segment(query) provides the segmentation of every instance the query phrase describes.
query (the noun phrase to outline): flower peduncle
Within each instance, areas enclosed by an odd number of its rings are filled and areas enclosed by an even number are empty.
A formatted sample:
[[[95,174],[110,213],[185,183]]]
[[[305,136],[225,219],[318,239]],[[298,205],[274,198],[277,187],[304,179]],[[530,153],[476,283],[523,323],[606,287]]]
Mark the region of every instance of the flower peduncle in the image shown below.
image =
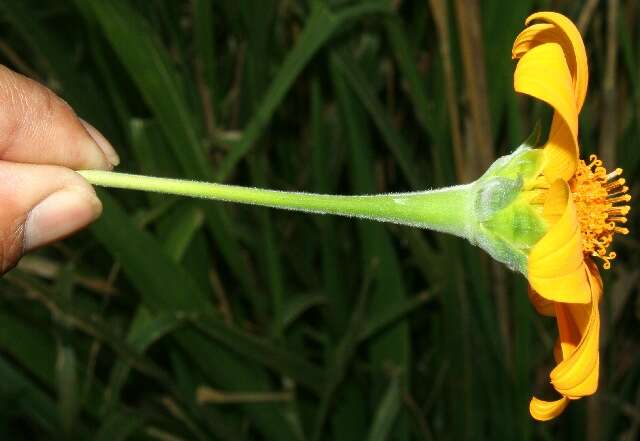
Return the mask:
[[[474,189],[471,184],[418,192],[354,196],[347,196],[281,191],[212,183],[92,170],[85,170],[77,172],[94,185],[116,188],[137,190],[256,205],[296,211],[354,217],[413,226],[451,234],[465,238],[475,243],[474,231]]]

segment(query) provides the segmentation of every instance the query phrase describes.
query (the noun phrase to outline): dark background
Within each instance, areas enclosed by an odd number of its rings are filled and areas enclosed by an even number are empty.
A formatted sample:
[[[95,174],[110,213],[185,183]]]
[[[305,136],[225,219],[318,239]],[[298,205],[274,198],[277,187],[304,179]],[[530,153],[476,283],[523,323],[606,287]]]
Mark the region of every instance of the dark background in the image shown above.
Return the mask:
[[[613,269],[603,272],[605,295],[602,305],[601,374],[598,395],[575,402],[554,423],[536,424],[527,413],[530,396],[555,397],[547,383],[556,331],[554,320],[538,316],[528,302],[525,278],[507,270],[461,240],[404,227],[121,191],[100,191],[105,214],[90,230],[29,256],[0,281],[0,439],[139,440],[487,440],[637,440],[640,420],[637,223],[631,213],[630,235],[616,241]],[[590,59],[590,89],[581,118],[580,137],[583,156],[597,152],[609,168],[622,167],[635,197],[640,159],[640,6],[636,1],[432,0],[417,1],[123,0],[0,0],[0,62],[53,88],[113,142],[123,158],[118,170],[280,189],[352,194],[422,189],[473,181],[497,157],[513,150],[526,138],[536,121],[548,122],[549,109],[513,93],[511,45],[529,13],[548,9],[562,12],[579,24]]]

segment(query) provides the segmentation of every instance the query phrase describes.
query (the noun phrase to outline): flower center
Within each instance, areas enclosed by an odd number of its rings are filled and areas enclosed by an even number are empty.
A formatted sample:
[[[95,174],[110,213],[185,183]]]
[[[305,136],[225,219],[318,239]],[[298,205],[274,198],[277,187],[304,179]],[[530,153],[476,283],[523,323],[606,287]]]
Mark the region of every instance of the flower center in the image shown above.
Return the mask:
[[[570,184],[576,209],[582,236],[584,253],[602,259],[604,268],[608,270],[611,266],[610,261],[616,258],[616,253],[607,249],[616,233],[626,235],[630,231],[621,225],[627,222],[626,216],[630,210],[630,205],[621,205],[630,201],[631,197],[628,193],[628,188],[625,184],[625,179],[619,177],[622,173],[622,169],[618,168],[609,174],[595,155],[590,155],[588,164],[580,160],[576,173]]]

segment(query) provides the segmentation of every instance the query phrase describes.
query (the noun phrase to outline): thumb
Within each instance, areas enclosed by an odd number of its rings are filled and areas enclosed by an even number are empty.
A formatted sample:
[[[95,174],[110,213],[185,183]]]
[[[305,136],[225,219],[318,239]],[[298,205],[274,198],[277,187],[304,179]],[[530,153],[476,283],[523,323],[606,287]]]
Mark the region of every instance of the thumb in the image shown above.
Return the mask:
[[[2,206],[0,213],[0,273],[4,273],[15,265],[23,253],[60,239],[85,226],[97,218],[102,210],[102,206],[93,189],[81,176],[69,169],[59,166],[22,164],[0,161],[0,199]]]

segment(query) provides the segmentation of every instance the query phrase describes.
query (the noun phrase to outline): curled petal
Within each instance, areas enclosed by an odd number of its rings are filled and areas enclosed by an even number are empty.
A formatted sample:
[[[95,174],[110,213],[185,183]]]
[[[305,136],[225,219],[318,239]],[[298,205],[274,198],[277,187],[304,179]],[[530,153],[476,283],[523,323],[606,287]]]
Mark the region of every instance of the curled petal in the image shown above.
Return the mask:
[[[568,404],[570,399],[563,397],[555,401],[546,401],[533,397],[530,403],[529,410],[533,418],[540,421],[547,421],[553,419],[562,413]]]
[[[529,286],[528,292],[529,298],[532,304],[538,313],[542,315],[547,316],[554,317],[555,315],[554,302],[548,300],[541,296],[534,290]]]
[[[577,167],[579,154],[577,138],[578,130],[578,111],[574,88],[564,52],[558,43],[546,43],[535,47],[525,53],[519,61],[514,74],[514,89],[518,92],[526,94],[543,101],[550,105],[555,110],[551,129],[548,140],[544,147],[546,161],[544,171],[545,176],[552,182],[556,179],[563,179],[567,181],[573,176]]]
[[[542,44],[552,42],[560,43],[561,37],[558,33],[558,29],[554,25],[545,23],[538,23],[525,27],[516,38],[512,50],[512,59],[520,59],[524,54],[533,48]]]
[[[571,20],[560,14],[552,12],[541,12],[532,15],[526,19],[526,27],[516,39],[512,53],[514,58],[518,58],[531,49],[541,44],[553,42],[561,45],[565,54],[571,75],[576,99],[576,106],[579,112],[584,102],[588,85],[588,67],[585,46],[578,30]],[[534,20],[542,23],[531,24]]]
[[[582,335],[575,322],[568,307],[569,304],[557,303],[555,305],[558,328],[559,332],[560,359],[556,361],[560,364],[574,353],[582,338]],[[590,308],[590,303],[586,305]]]
[[[571,397],[580,397],[593,394],[597,390],[599,367],[599,344],[600,322],[598,306],[602,286],[595,266],[589,266],[587,271],[592,301],[589,305],[571,304],[557,304],[556,316],[558,320],[560,334],[561,346],[566,342],[566,349],[562,347],[563,361],[557,365],[550,375],[553,386],[563,395]]]
[[[572,354],[552,370],[550,377],[554,388],[561,394],[572,398],[585,396],[593,394],[597,390],[599,373],[599,354],[598,350],[599,338],[599,318],[596,313],[593,322],[590,326],[579,345]]]
[[[528,17],[525,24],[528,25],[533,21],[538,20],[552,24],[560,31],[564,38],[556,41],[560,42],[567,56],[573,79],[574,79],[576,100],[578,111],[582,108],[586,95],[588,86],[588,67],[586,51],[582,38],[579,31],[573,22],[562,14],[551,12],[539,12]]]
[[[557,365],[559,363],[563,361],[563,354],[562,352],[561,341],[559,337],[554,345],[553,352],[554,359]]]
[[[548,231],[531,250],[528,259],[528,277],[530,285],[539,295],[548,300],[556,302],[575,303],[591,303],[591,290],[583,255],[581,237],[575,207],[567,183],[562,180],[558,180],[549,188],[543,214],[551,225]]]

